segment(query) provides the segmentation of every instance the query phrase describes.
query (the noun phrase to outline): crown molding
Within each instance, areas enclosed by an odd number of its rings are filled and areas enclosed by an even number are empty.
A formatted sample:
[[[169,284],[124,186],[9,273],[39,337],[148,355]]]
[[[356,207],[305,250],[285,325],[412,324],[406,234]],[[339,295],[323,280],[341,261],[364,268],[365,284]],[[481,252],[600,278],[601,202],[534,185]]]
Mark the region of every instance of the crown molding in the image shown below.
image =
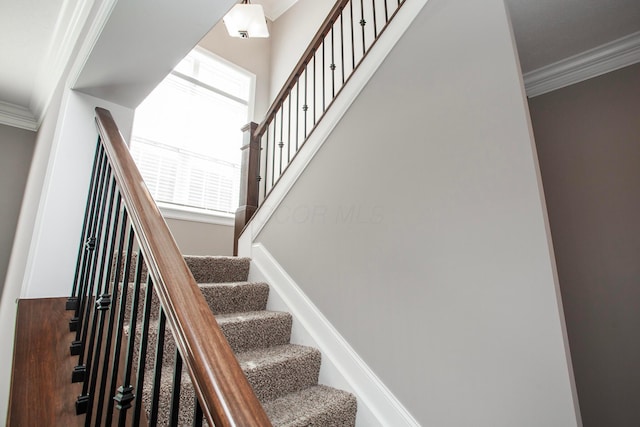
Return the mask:
[[[74,48],[95,1],[84,1],[80,2],[65,0],[57,19],[53,34],[38,73],[35,86],[29,107],[35,117],[38,127],[41,122],[58,84],[71,58]]]
[[[270,7],[265,10],[265,14],[268,19],[272,21],[272,22],[276,20],[297,2],[299,0],[282,0],[278,2],[274,2],[275,6]]]
[[[528,97],[534,97],[631,65],[640,61],[640,32],[635,32],[624,37],[572,56],[524,74],[525,89]]]
[[[32,131],[37,131],[38,127],[38,122],[32,112],[26,107],[6,102],[0,101],[0,124],[24,129]]]

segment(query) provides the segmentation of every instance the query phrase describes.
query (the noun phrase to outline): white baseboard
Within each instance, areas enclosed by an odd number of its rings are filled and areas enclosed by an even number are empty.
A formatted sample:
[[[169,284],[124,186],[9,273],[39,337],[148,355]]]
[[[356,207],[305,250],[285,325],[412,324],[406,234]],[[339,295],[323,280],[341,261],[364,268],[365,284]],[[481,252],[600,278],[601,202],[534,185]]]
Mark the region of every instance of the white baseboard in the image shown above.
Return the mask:
[[[298,344],[314,346],[320,349],[322,356],[322,362],[320,374],[320,383],[349,391],[358,397],[358,405],[356,427],[416,427],[420,425],[365,363],[284,270],[261,243],[251,245],[250,253],[241,253],[252,258],[249,281],[266,281],[270,286],[268,309],[289,312],[294,316],[291,341]]]

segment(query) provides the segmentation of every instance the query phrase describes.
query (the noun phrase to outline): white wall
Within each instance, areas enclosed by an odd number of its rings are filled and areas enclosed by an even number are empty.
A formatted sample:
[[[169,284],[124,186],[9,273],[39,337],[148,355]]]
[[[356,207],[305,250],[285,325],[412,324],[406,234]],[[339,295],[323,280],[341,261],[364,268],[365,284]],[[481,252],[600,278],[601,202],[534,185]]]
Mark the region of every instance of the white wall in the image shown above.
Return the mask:
[[[536,157],[518,62],[503,1],[430,0],[342,119],[256,240],[264,245],[414,417],[424,426],[565,426],[579,425],[562,313]]]
[[[55,297],[68,295],[72,285],[92,163],[98,136],[95,124],[95,107],[100,106],[111,111],[121,132],[127,139],[130,134],[133,120],[133,109],[123,107],[77,92],[68,90],[64,97],[47,169],[43,194],[39,202],[39,211],[34,228],[34,239],[27,262],[26,274],[22,287],[21,298]]]
[[[0,251],[0,298],[1,298],[12,246],[19,214],[35,144],[36,133],[31,131],[21,129],[0,124]]]

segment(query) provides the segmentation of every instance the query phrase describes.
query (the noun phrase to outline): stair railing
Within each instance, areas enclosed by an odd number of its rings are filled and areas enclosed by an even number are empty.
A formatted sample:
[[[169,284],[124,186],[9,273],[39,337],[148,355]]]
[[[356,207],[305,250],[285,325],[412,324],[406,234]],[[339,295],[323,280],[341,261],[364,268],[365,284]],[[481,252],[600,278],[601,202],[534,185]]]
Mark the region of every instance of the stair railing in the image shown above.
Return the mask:
[[[181,405],[184,412],[186,398],[193,398],[193,426],[202,425],[204,419],[212,426],[267,426],[271,425],[211,312],[147,188],[109,111],[96,107],[96,119],[99,135],[90,184],[72,293],[67,302],[67,309],[75,311],[69,327],[77,335],[71,346],[71,353],[78,356],[78,364],[72,374],[72,382],[82,383],[82,391],[76,401],[76,413],[85,415],[85,426],[156,425],[163,401],[170,401],[170,426],[185,422],[179,418]],[[183,366],[192,380],[196,397],[181,395],[181,378]],[[172,383],[170,396],[161,397],[162,375],[170,376]],[[174,355],[166,355],[165,333],[173,335],[176,350]],[[167,357],[173,357],[174,369],[170,374],[162,366]],[[155,309],[158,317],[155,335],[150,330],[154,313]],[[154,366],[154,378],[145,378],[145,368]],[[147,348],[155,341],[155,349]]]
[[[236,237],[274,187],[288,166],[368,53],[400,9],[406,0],[338,0],[303,54],[259,125],[252,123],[244,128],[245,136],[242,165],[242,180],[240,194],[240,205],[236,218]]]

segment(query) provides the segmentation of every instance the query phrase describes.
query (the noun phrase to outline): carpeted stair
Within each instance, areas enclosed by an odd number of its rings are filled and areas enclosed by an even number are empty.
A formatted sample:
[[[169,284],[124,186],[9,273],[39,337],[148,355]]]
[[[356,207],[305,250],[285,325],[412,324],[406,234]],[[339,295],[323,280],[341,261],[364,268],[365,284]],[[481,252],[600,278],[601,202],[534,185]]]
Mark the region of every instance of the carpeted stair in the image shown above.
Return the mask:
[[[222,257],[202,257],[186,256],[185,260],[190,268],[248,380],[274,426],[298,427],[307,426],[347,427],[355,425],[356,399],[352,394],[322,385],[318,385],[321,356],[317,349],[290,343],[292,320],[290,313],[266,311],[269,288],[268,284],[247,282],[250,262],[248,258]],[[168,425],[174,362],[175,342],[168,331],[165,336],[158,425]],[[142,397],[145,407],[150,407],[153,372],[153,361],[157,339],[157,316],[159,303],[155,297],[152,304],[152,323],[148,340],[145,379],[145,390]],[[179,426],[191,426],[194,410],[194,390],[187,372],[183,368],[179,418]],[[137,313],[142,316],[142,305]]]

